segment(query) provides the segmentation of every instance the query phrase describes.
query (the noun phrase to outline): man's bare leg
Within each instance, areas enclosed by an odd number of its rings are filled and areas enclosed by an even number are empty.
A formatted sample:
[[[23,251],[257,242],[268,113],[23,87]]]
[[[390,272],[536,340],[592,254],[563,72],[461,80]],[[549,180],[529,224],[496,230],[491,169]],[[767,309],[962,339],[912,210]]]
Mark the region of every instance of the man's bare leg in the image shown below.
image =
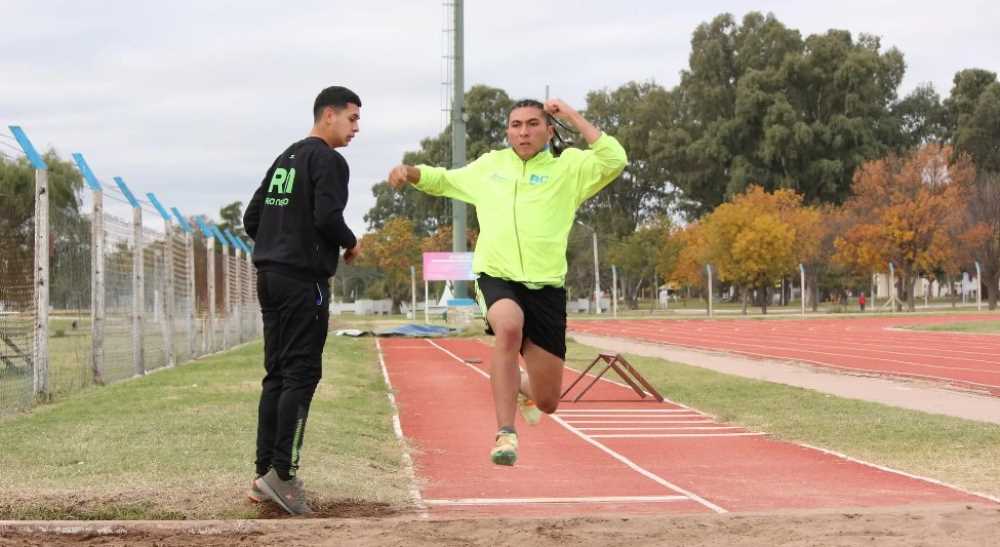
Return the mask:
[[[494,303],[487,312],[487,319],[495,336],[494,349],[491,356],[491,372],[490,376],[498,428],[508,427],[513,431],[516,406],[516,398],[521,382],[518,355],[521,348],[524,319],[523,312],[517,303],[509,299],[501,299]]]
[[[530,340],[525,340],[523,353],[526,369],[527,387],[522,382],[522,391],[530,396],[541,411],[550,414],[557,410],[561,394],[564,362],[561,358],[539,347]]]

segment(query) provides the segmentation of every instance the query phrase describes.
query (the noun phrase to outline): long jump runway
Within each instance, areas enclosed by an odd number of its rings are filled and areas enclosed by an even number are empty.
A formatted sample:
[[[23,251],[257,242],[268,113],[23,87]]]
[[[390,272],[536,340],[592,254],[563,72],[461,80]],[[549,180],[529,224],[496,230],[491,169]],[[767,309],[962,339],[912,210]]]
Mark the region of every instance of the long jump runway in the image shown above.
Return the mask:
[[[395,394],[401,432],[411,447],[419,498],[431,516],[474,515],[560,516],[602,513],[625,514],[729,512],[903,506],[931,504],[997,502],[937,483],[864,464],[837,455],[769,438],[765,433],[748,431],[737,424],[721,423],[695,409],[676,404],[640,400],[627,386],[601,381],[579,403],[562,403],[558,412],[531,428],[518,419],[520,446],[518,464],[510,468],[492,465],[488,455],[496,428],[488,372],[490,347],[472,339],[390,339],[378,341],[387,379]],[[576,373],[567,369],[564,386],[576,378]]]
[[[889,317],[846,319],[778,319],[765,321],[731,320],[622,320],[570,321],[570,332],[608,336],[683,347],[728,352],[758,358],[784,359],[848,372],[924,380],[1000,397],[1000,336],[894,329],[903,326],[948,323],[996,318],[995,314],[991,316],[973,315],[923,317]]]

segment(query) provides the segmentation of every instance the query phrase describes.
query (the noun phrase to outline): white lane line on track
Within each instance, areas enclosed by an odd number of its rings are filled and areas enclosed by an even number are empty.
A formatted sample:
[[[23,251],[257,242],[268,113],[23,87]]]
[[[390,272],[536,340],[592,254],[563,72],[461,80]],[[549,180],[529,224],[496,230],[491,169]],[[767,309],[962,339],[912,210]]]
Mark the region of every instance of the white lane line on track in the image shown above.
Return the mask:
[[[609,408],[594,408],[590,409],[582,408],[572,408],[564,410],[560,409],[555,413],[561,416],[572,414],[588,414],[592,412],[600,412],[601,414],[610,413],[635,414],[663,414],[692,413],[701,414],[699,411],[686,408],[670,408],[662,410],[638,409],[619,408],[615,409]]]
[[[581,431],[676,431],[699,430],[723,430],[744,429],[743,427],[735,426],[714,426],[702,427],[675,426],[671,427],[597,427],[577,428]]]
[[[711,419],[684,420],[576,420],[578,419],[567,420],[567,423],[575,424],[703,424],[714,423]]]
[[[592,438],[701,438],[724,437],[738,437],[761,436],[766,436],[768,433],[746,432],[739,433],[706,433],[676,434],[601,434],[591,435]]]
[[[597,448],[631,469],[662,486],[685,496],[717,513],[728,513],[727,510],[701,497],[694,493],[684,489],[643,468],[631,461],[631,460],[585,434],[555,415],[548,415],[551,419],[589,444]],[[450,356],[463,365],[468,367],[489,380],[489,375],[481,369],[467,362],[431,340],[427,340],[428,343]]]
[[[568,420],[604,418],[602,419],[702,419],[711,420],[710,417],[694,414],[649,415],[615,414],[580,414],[564,415],[560,414],[561,417]]]
[[[598,496],[594,497],[552,497],[530,498],[470,498],[448,499],[429,499],[424,502],[430,506],[491,506],[537,504],[605,504],[638,503],[654,503],[688,501],[693,501],[685,496]]]
[[[965,489],[945,482],[934,479],[912,474],[892,468],[860,460],[838,452],[818,447],[803,443],[794,443],[803,447],[811,449],[852,462],[862,465],[909,478],[941,486],[970,495],[982,498],[996,503],[1000,503],[1000,497],[997,497],[982,493]]]
[[[387,394],[392,410],[393,428],[398,441],[401,445],[403,465],[406,475],[410,482],[409,494],[419,511],[420,518],[429,518],[426,505],[417,486],[416,474],[413,461],[411,457],[402,431],[398,406],[395,399],[392,386],[385,363],[380,341],[376,338],[376,347],[384,380],[387,388]]]

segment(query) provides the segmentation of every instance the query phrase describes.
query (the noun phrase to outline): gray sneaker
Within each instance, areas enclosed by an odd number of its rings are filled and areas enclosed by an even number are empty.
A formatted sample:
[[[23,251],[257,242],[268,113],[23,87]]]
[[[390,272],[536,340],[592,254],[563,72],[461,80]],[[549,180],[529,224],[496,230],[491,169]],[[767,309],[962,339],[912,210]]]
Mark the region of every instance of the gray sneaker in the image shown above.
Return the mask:
[[[281,480],[275,470],[271,469],[268,473],[253,482],[256,487],[290,514],[295,515],[304,515],[312,512],[305,499],[305,493],[302,481],[296,477],[287,481]]]

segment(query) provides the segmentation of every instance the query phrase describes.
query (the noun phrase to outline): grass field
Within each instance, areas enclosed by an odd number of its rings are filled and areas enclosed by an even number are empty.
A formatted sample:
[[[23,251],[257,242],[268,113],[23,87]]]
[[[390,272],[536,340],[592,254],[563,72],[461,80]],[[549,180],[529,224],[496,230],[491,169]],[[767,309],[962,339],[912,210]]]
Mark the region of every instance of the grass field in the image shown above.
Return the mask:
[[[273,516],[246,502],[243,496],[252,474],[256,408],[261,372],[261,346],[259,342],[140,378],[101,388],[91,387],[64,399],[0,421],[0,519],[138,519],[225,518]],[[807,390],[729,376],[691,366],[632,356],[628,357],[667,397],[732,422],[785,439],[810,444],[993,495],[1000,495],[1000,430],[997,426],[842,399]],[[408,509],[409,480],[401,466],[401,449],[392,432],[391,413],[372,338],[330,337],[325,358],[325,376],[313,403],[304,447],[301,473],[315,507],[325,516],[378,516]],[[582,368],[594,358],[598,350],[570,342],[568,365]],[[380,326],[380,321],[338,321],[333,328]]]
[[[239,349],[137,379],[101,388],[89,388],[65,400],[35,408],[30,414],[9,417],[0,422],[3,472],[0,481],[0,519],[101,519],[242,518],[258,516],[258,508],[245,501],[245,491],[253,475],[256,409],[261,373],[261,343],[252,343]],[[392,431],[391,414],[372,339],[337,339],[327,346],[325,377],[314,399],[302,458],[303,474],[318,509],[370,513],[404,505],[409,485],[400,468],[400,449]]]
[[[955,332],[995,334],[1000,333],[1000,320],[986,320],[982,321],[971,321],[967,322],[911,327],[915,330],[934,331]]]

